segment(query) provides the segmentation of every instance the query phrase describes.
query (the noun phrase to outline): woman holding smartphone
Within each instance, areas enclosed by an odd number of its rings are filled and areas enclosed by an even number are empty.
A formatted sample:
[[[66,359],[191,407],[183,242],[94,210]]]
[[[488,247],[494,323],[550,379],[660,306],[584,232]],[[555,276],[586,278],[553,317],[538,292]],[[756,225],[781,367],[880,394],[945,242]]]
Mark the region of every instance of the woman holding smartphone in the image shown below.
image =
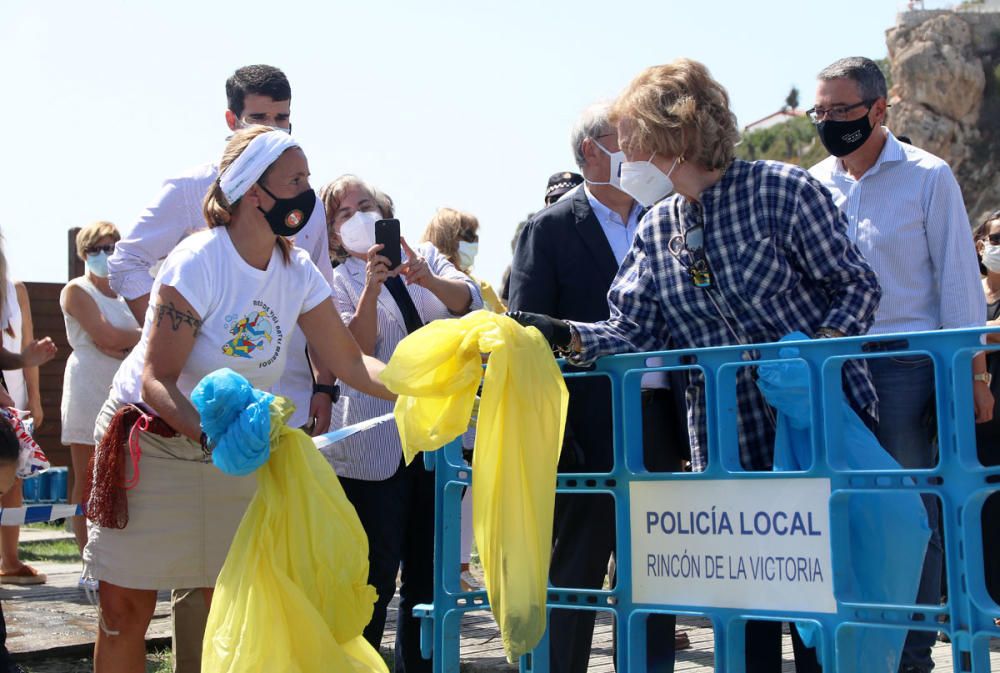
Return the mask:
[[[434,319],[458,317],[483,306],[477,283],[459,270],[429,242],[413,250],[400,238],[402,263],[394,269],[375,240],[376,221],[393,216],[387,199],[356,176],[346,175],[320,190],[331,231],[331,242],[343,262],[334,269],[334,298],[338,311],[365,354],[387,362],[402,338]],[[363,635],[376,648],[380,647],[388,604],[394,594],[397,571],[402,567],[395,654],[395,671],[431,671],[431,662],[422,658],[419,646],[419,620],[412,616],[412,607],[433,599],[433,543],[434,479],[419,460],[404,466],[398,432],[393,421],[347,439],[329,448],[327,456],[337,473],[348,498],[355,507],[368,536],[370,560],[369,582],[379,592],[373,616]],[[341,400],[334,410],[333,425],[342,427],[392,412],[392,404],[343,384]]]

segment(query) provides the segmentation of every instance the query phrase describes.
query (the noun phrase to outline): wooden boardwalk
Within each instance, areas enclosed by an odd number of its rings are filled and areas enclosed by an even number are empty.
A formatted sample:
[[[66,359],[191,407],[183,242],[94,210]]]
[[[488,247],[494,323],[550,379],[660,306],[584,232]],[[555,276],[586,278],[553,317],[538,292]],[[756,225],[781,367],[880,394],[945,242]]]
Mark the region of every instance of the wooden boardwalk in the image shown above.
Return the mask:
[[[21,587],[4,585],[0,592],[8,627],[8,647],[17,658],[37,662],[60,656],[88,654],[92,649],[97,626],[96,612],[82,591],[76,588],[81,566],[77,563],[40,563],[35,566],[49,575],[49,583],[42,585]],[[472,612],[464,617],[461,645],[462,673],[481,672],[516,671],[516,667],[506,664],[496,624],[488,612]],[[692,645],[690,649],[678,652],[675,670],[679,673],[708,673],[713,671],[713,640],[710,625],[703,619],[682,617],[678,619],[679,627],[687,631]],[[614,672],[611,649],[612,631],[610,617],[601,612],[598,617],[590,669],[594,673]],[[170,646],[169,594],[163,591],[160,595],[148,638],[158,645]],[[938,671],[952,671],[950,645],[939,643],[933,652]],[[395,598],[390,608],[383,648],[391,650],[395,639],[394,627],[396,604]],[[790,640],[785,636],[783,671],[794,672]],[[1000,642],[994,641],[991,656],[992,669],[1000,673]]]

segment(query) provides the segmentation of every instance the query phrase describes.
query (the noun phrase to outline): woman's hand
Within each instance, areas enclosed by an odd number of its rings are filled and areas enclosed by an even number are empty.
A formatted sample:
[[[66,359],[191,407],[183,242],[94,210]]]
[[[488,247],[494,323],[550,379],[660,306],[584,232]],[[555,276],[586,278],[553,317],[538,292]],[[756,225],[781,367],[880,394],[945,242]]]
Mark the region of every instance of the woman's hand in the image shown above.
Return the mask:
[[[33,422],[35,431],[40,429],[44,421],[44,412],[40,400],[32,399],[28,403],[28,410]]]
[[[1000,343],[1000,332],[990,332],[992,333],[987,333],[986,337],[987,343]],[[1000,327],[1000,319],[995,320],[989,320],[986,322],[986,326],[991,327]]]
[[[365,289],[369,289],[373,290],[377,293],[381,288],[387,278],[397,275],[398,270],[389,270],[390,260],[384,256],[377,254],[385,247],[381,244],[374,244],[367,252],[366,276]]]
[[[988,384],[983,381],[974,381],[973,386],[974,414],[976,423],[983,423],[992,421],[995,401]]]
[[[553,349],[565,350],[569,348],[572,340],[572,333],[569,326],[565,321],[541,314],[524,311],[511,311],[505,315],[525,327],[533,327],[537,329]]]
[[[407,284],[416,284],[425,287],[436,278],[427,263],[425,259],[412,250],[403,237],[400,238],[401,245],[407,257],[407,261],[401,264],[398,268],[399,273],[405,277]]]
[[[23,362],[23,367],[30,367],[39,366],[51,360],[55,355],[57,350],[56,346],[49,337],[32,341],[22,350],[21,355]]]

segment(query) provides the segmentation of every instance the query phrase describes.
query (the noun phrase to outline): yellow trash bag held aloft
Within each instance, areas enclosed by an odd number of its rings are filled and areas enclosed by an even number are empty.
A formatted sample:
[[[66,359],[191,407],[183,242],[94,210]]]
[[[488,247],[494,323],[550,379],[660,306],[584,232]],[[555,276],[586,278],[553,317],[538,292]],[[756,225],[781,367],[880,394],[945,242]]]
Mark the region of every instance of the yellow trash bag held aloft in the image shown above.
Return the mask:
[[[569,397],[560,371],[544,338],[535,328],[526,329],[507,317],[479,310],[457,320],[435,320],[407,337],[397,347],[380,379],[399,396],[394,410],[407,463],[420,451],[435,450],[465,432],[482,373],[482,352],[490,354],[483,383],[473,458],[473,531],[484,569],[486,590],[510,662],[535,647],[544,633],[546,621],[546,595],[551,544],[556,475]]]
[[[389,673],[381,655],[360,635],[372,616],[376,593],[368,583],[368,546],[366,534],[335,473],[305,433],[284,426],[291,404],[279,396],[270,402],[270,455],[262,456],[263,464],[255,470],[259,486],[242,520],[217,581],[203,644],[202,670],[217,673],[317,673],[330,671]]]

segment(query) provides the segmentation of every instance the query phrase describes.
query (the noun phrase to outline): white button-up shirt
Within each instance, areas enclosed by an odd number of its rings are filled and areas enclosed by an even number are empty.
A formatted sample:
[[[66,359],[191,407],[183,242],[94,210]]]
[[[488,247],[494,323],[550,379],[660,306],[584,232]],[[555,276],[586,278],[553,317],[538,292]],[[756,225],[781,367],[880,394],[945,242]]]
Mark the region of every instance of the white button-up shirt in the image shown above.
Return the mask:
[[[633,202],[633,206],[629,213],[627,222],[623,222],[621,216],[596,199],[584,182],[584,188],[590,207],[604,232],[616,261],[620,265],[631,248],[638,225],[642,208],[638,203]],[[642,389],[665,388],[669,387],[666,372],[651,372],[643,375],[640,384]],[[662,358],[649,358],[646,363],[649,367],[662,365]]]
[[[163,259],[186,237],[207,227],[202,210],[202,201],[218,174],[218,165],[204,164],[165,181],[156,197],[142,212],[136,222],[121,231],[122,237],[108,261],[110,286],[120,295],[131,300],[149,293],[153,286],[155,273]],[[291,399],[296,410],[288,422],[289,427],[306,425],[312,395],[313,375],[306,353],[306,339],[301,330],[294,330],[289,346],[289,357],[282,379],[269,391]],[[328,283],[332,284],[332,268],[329,256],[325,211],[319,197],[310,218],[292,240],[294,245],[305,250]]]
[[[831,156],[809,170],[832,193],[835,203],[846,214],[849,224],[848,233],[877,275],[883,292],[871,333],[894,333],[980,326],[984,324],[986,311],[977,258],[968,217],[959,186],[949,166],[942,159],[911,145],[903,144],[887,131],[887,140],[876,163],[858,180],[851,177],[840,160]]]

